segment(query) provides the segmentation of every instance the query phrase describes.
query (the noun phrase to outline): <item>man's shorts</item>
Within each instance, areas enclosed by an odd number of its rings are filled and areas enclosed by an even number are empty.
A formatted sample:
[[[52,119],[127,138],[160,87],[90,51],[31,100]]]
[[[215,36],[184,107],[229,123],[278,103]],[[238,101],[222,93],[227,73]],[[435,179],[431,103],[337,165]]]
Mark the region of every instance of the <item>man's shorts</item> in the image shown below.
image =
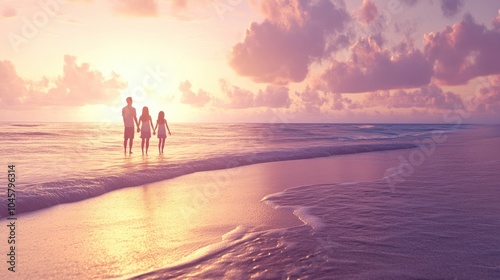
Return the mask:
[[[127,138],[130,139],[134,139],[134,133],[135,135],[134,127],[125,127],[124,134],[124,138],[127,139]]]

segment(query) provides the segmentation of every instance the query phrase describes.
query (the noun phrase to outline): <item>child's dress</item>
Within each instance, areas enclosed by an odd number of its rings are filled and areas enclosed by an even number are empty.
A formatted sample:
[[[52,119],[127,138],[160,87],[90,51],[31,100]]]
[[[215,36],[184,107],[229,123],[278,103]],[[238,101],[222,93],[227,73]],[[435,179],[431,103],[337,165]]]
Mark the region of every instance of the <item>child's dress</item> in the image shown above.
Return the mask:
[[[147,120],[142,120],[141,134],[141,138],[151,138],[150,124],[150,120],[149,119]]]
[[[159,125],[158,130],[158,138],[166,138],[166,121],[162,121],[157,125]]]

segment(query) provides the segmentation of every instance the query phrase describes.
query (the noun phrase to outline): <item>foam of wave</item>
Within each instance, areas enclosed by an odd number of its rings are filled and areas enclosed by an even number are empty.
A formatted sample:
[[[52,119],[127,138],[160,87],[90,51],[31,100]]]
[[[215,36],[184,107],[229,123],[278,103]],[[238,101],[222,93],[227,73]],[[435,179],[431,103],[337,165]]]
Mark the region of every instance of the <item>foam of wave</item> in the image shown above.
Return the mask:
[[[310,213],[310,209],[307,207],[299,207],[293,211],[294,215],[295,215],[305,224],[310,226],[314,229],[317,230],[323,227],[325,225],[324,224],[320,218]]]
[[[157,271],[155,271],[130,278],[133,279],[163,279],[162,275],[170,275],[171,273],[184,268],[193,266],[206,260],[226,250],[253,238],[254,238],[260,234],[259,232],[249,232],[249,229],[243,226],[239,226],[225,234],[220,242],[208,245],[197,250],[190,254],[180,261],[170,266]]]
[[[324,224],[320,218],[310,213],[310,207],[300,206],[301,205],[291,206],[281,206],[275,203],[274,200],[278,200],[281,196],[285,195],[283,191],[282,193],[278,193],[269,195],[264,198],[260,201],[276,209],[283,209],[290,210],[296,216],[305,224],[316,230],[322,228]]]

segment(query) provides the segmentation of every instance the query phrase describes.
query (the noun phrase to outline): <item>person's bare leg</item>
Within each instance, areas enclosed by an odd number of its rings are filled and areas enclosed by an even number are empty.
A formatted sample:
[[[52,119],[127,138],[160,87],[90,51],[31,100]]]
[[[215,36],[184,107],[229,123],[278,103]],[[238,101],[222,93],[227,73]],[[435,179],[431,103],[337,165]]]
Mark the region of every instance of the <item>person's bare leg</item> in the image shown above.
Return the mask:
[[[129,142],[129,154],[133,154],[132,153],[133,139],[130,139]]]
[[[162,139],[160,137],[159,139],[158,148],[159,154],[161,154],[161,149],[160,151],[161,143]]]
[[[162,146],[161,151],[162,155],[163,153],[165,142],[166,139],[164,138],[162,138]]]
[[[150,138],[146,138],[146,156],[148,154],[149,142]]]
[[[126,154],[127,140],[129,139],[125,138],[124,139],[124,145],[123,143],[124,149],[124,153]]]
[[[141,147],[142,155],[144,155],[144,150],[145,138],[142,138]]]

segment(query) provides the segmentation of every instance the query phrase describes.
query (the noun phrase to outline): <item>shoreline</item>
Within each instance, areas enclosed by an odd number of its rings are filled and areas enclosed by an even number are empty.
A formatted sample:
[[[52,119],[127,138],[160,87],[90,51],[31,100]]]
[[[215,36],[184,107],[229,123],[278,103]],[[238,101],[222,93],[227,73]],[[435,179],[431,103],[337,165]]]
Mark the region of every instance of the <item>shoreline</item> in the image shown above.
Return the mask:
[[[30,256],[19,269],[19,275],[53,277],[55,272],[70,268],[75,271],[68,277],[104,277],[115,278],[128,277],[171,266],[200,249],[221,242],[221,237],[239,227],[244,227],[256,230],[265,230],[304,225],[302,221],[287,209],[275,209],[261,201],[265,196],[283,191],[288,188],[313,184],[370,181],[382,178],[386,169],[396,164],[398,155],[409,150],[388,151],[354,154],[320,158],[254,164],[230,169],[200,172],[142,186],[122,189],[79,202],[58,205],[50,208],[19,215],[19,240],[24,240],[19,247],[19,255]],[[47,255],[54,256],[53,260],[44,259]],[[50,272],[45,269],[51,267]]]
[[[281,192],[270,194],[264,201],[294,212],[307,225],[267,230],[243,231],[238,228],[226,235],[240,234],[233,240],[225,238],[219,243],[204,247],[205,257],[193,256],[190,263],[178,266],[167,266],[138,275],[132,279],[184,279],[188,277],[228,279],[260,278],[273,279],[302,277],[312,279],[335,275],[342,279],[362,278],[385,279],[436,278],[497,279],[499,275],[497,253],[499,219],[497,172],[499,130],[480,130],[451,137],[431,154],[417,162],[415,155],[424,151],[416,149],[403,153],[375,153],[361,157],[346,157],[340,159],[347,174],[345,178],[338,177],[342,172],[333,175],[326,184],[299,184],[294,175],[303,179],[310,176],[306,170],[296,170],[290,163],[287,177],[273,176],[283,185],[289,180],[295,182],[295,186]],[[403,172],[401,168],[411,162],[413,168],[399,174],[406,179],[395,187],[388,178],[374,175],[393,160],[396,155],[398,160],[398,172]],[[304,166],[315,166],[314,174],[322,174],[319,162],[308,161]],[[365,174],[370,167],[376,170],[371,175]],[[354,176],[356,180],[350,180],[348,176]],[[288,164],[282,163],[281,170]],[[333,167],[333,159],[328,167]]]
[[[78,202],[97,197],[118,190],[131,187],[138,187],[201,172],[217,172],[223,170],[231,170],[235,168],[265,163],[322,158],[334,156],[349,155],[381,151],[406,150],[416,148],[416,145],[406,141],[399,143],[379,143],[371,141],[367,141],[363,143],[341,145],[304,147],[300,149],[293,148],[288,150],[268,151],[262,151],[246,154],[226,155],[219,157],[211,157],[188,162],[173,162],[169,163],[167,158],[162,155],[157,158],[156,163],[152,154],[151,159],[147,156],[137,156],[132,158],[129,154],[123,160],[126,166],[135,165],[149,167],[145,169],[131,170],[121,173],[110,172],[107,176],[101,176],[96,178],[92,176],[79,178],[71,178],[60,181],[49,181],[38,184],[45,190],[45,195],[34,195],[30,193],[19,192],[20,199],[17,209],[18,215],[46,209],[61,204]],[[222,171],[222,173],[232,175],[233,171]],[[64,191],[61,193],[61,185],[64,185]],[[38,185],[28,183],[29,187]],[[98,172],[106,173],[104,169]],[[0,219],[5,217],[0,214]],[[210,178],[216,180],[220,178]]]

